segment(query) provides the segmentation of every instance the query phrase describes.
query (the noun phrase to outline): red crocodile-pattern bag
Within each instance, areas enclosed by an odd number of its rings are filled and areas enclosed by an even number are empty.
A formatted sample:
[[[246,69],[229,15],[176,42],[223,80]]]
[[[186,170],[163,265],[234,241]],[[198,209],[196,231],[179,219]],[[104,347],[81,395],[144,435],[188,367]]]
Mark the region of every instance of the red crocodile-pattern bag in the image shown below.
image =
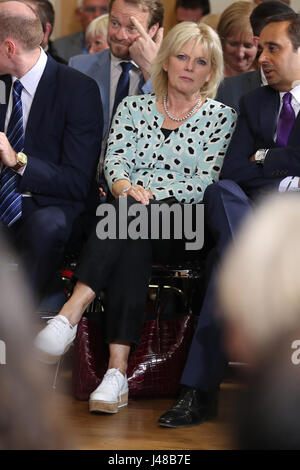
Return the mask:
[[[130,398],[147,397],[173,397],[178,393],[180,386],[180,380],[194,332],[197,318],[193,315],[177,316],[173,318],[163,319],[163,310],[168,301],[168,294],[159,307],[156,318],[143,323],[140,344],[133,349],[130,354],[127,372]],[[108,365],[108,348],[105,342],[103,326],[94,320],[83,317],[79,325],[75,342],[73,377],[73,392],[75,397],[80,400],[88,400],[90,394],[100,383]],[[147,308],[153,309],[153,304],[149,302]]]

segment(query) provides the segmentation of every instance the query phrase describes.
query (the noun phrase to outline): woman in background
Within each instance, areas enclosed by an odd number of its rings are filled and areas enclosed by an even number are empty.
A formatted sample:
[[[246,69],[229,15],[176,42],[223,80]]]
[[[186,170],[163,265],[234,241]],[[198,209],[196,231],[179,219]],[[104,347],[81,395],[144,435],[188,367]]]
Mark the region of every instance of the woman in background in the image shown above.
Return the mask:
[[[258,68],[255,60],[257,51],[258,38],[254,37],[250,22],[250,15],[255,6],[252,2],[239,1],[234,3],[224,10],[220,18],[217,29],[220,38],[222,43],[224,58],[224,77],[228,77],[255,70]]]
[[[95,18],[88,26],[85,33],[87,46],[89,53],[95,53],[103,50],[108,48],[107,38],[108,24],[108,20],[109,14],[104,14],[99,17]]]

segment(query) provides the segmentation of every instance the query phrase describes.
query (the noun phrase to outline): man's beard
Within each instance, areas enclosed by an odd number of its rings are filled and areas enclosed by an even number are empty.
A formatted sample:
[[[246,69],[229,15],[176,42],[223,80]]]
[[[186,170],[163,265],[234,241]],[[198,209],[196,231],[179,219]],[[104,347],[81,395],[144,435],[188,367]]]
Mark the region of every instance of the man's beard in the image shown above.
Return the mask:
[[[107,41],[111,51],[114,56],[121,59],[130,59],[129,47],[131,46],[131,43],[125,42],[126,41],[122,42],[107,37]],[[124,52],[124,48],[126,48],[126,52]]]

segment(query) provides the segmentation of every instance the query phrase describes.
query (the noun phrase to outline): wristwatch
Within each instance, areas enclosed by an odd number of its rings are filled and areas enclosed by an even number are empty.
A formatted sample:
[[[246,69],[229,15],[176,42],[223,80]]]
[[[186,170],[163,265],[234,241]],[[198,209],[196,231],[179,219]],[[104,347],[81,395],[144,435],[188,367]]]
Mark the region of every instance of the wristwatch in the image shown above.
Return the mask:
[[[268,149],[260,149],[256,151],[254,155],[254,159],[256,163],[256,164],[263,165]]]
[[[16,155],[17,162],[15,166],[11,167],[13,169],[11,170],[17,171],[21,168],[25,166],[27,163],[27,156],[26,154],[22,152],[18,152]]]

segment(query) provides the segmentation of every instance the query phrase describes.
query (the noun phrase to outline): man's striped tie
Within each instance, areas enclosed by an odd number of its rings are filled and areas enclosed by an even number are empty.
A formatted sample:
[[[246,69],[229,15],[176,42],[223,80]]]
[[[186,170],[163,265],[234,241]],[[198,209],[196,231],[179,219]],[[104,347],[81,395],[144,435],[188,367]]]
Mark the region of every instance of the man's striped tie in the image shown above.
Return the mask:
[[[19,175],[8,167],[4,166],[0,178],[0,219],[5,225],[9,227],[21,217],[22,213],[22,195],[18,190],[18,186],[21,176]],[[12,111],[6,134],[9,141],[16,153],[23,151],[24,147],[23,115],[21,97],[23,86],[19,80],[15,80],[13,87],[13,104]]]

